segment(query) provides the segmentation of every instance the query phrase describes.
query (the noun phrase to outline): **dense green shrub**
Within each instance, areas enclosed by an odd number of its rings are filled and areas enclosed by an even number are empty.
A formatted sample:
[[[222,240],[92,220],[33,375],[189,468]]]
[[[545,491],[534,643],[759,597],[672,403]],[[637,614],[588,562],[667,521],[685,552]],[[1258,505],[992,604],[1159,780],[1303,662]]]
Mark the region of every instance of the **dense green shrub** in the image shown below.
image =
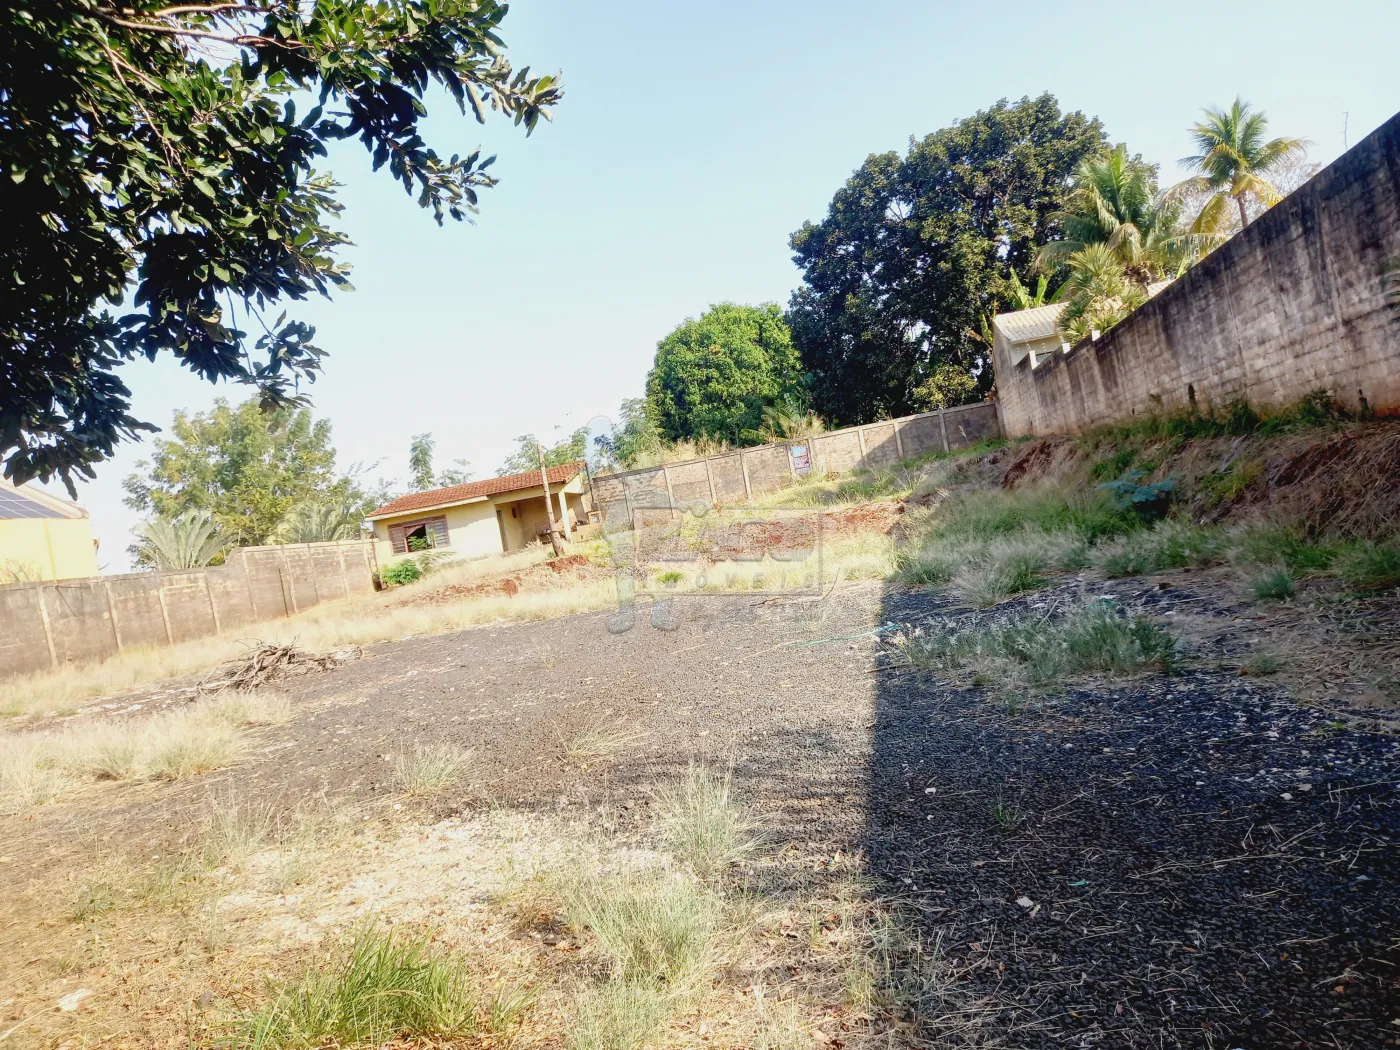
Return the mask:
[[[423,574],[422,569],[414,559],[403,559],[384,567],[380,573],[380,578],[383,585],[387,587],[398,586],[414,582],[421,578]]]

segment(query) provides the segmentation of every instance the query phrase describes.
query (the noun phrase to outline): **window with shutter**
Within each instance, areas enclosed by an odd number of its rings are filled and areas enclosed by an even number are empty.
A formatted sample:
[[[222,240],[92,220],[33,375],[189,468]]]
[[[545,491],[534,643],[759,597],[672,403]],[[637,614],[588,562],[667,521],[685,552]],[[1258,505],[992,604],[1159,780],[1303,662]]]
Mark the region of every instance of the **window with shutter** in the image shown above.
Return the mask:
[[[430,520],[430,529],[435,547],[450,547],[449,533],[445,516],[440,516]]]
[[[451,547],[450,536],[445,515],[391,526],[389,530],[392,552],[396,555],[424,549],[423,540],[430,549]]]

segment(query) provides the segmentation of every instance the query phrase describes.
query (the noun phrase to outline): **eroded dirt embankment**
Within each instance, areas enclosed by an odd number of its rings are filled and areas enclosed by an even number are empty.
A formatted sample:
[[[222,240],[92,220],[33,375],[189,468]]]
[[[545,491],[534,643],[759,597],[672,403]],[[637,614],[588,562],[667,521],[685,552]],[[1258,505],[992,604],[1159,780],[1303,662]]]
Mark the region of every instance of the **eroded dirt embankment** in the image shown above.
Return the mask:
[[[1175,479],[1186,514],[1203,523],[1259,522],[1300,527],[1312,535],[1381,538],[1400,529],[1400,423],[1389,421],[1275,435],[1180,438],[1133,434],[1104,434],[1034,440],[1008,450],[1001,484],[1008,488],[1045,482],[1079,486],[1112,480],[1131,471],[1142,471],[1142,483]]]

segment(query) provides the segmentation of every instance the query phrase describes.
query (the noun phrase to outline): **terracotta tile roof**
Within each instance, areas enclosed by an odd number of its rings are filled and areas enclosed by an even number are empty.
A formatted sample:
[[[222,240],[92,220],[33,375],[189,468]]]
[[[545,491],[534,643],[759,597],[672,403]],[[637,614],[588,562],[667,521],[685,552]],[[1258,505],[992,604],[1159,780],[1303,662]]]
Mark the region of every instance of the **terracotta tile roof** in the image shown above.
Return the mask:
[[[386,517],[422,509],[448,506],[481,498],[536,487],[541,483],[538,469],[526,472],[458,485],[412,493],[400,497],[371,512],[367,518]],[[549,467],[546,472],[550,485],[562,485],[573,479],[584,467],[583,460]]]

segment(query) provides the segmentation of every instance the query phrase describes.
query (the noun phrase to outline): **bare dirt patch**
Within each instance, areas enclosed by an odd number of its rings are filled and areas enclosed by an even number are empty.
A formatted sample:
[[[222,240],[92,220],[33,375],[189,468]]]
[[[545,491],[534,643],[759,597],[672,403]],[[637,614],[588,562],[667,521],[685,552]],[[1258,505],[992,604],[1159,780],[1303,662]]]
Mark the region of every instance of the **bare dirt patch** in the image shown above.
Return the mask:
[[[887,665],[882,631],[934,617],[977,618],[942,596],[867,585],[843,588],[824,603],[700,597],[681,604],[680,629],[608,634],[599,614],[370,646],[361,661],[281,685],[296,715],[290,724],[257,730],[244,763],[196,782],[108,788],[2,822],[0,958],[33,965],[3,968],[0,1002],[7,1025],[81,987],[94,992],[84,1014],[47,1013],[33,1027],[47,1045],[102,1024],[129,1036],[179,1033],[187,1012],[256,1001],[258,968],[286,971],[312,935],[366,914],[459,932],[496,877],[472,868],[491,848],[476,830],[491,812],[637,840],[654,821],[655,788],[700,761],[734,772],[736,794],[763,817],[774,851],[806,871],[858,870],[939,950],[962,1014],[924,1000],[927,1027],[908,1033],[906,1045],[1054,1047],[1336,1046],[1351,1050],[1385,1045],[1395,1003],[1400,751],[1378,721],[1342,723],[1332,712],[1300,706],[1269,680],[1239,677],[1255,625],[1238,602],[1181,573],[1167,590],[1150,581],[1065,581],[1064,594],[1105,593],[1171,627],[1192,617],[1203,626],[1181,673],[1070,682],[1010,705],[994,685],[965,687]],[[315,798],[343,817],[349,847],[304,910],[269,877],[230,898],[196,899],[145,947],[100,905],[75,909],[98,859],[119,857],[145,871],[191,851],[210,803],[228,793],[286,812]],[[472,754],[468,775],[425,803],[407,800],[394,777],[394,757],[428,745],[450,745]],[[825,1036],[856,1047],[875,1034],[835,985],[826,985],[799,1030],[826,1016]],[[790,915],[759,924],[776,943],[824,943],[831,921]],[[681,1045],[753,1046],[739,1030],[723,1038],[699,1016],[676,1023]],[[572,950],[525,936],[526,970]],[[615,748],[570,749],[581,733],[625,728]],[[770,990],[776,1001],[796,1001],[810,958]],[[1058,600],[1054,589],[1005,606],[1010,611]],[[503,933],[477,912],[478,936]]]

